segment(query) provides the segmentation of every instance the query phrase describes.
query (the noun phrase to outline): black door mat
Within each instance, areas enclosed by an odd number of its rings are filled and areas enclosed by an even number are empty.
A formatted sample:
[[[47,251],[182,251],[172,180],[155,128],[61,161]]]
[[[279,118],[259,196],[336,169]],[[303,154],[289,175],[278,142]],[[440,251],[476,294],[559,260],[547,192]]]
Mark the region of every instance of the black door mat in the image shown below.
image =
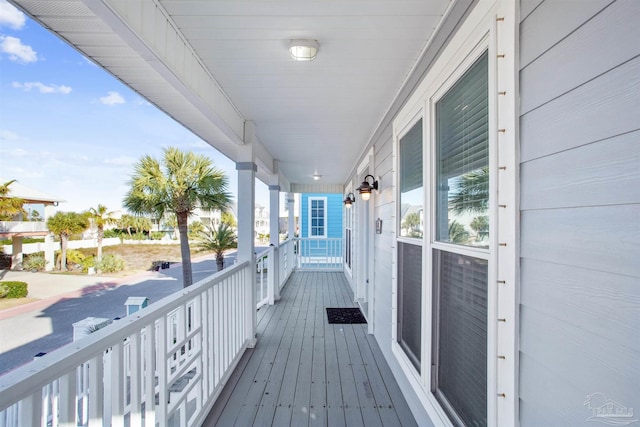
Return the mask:
[[[326,308],[328,320],[328,324],[363,324],[368,322],[366,320],[359,308]]]

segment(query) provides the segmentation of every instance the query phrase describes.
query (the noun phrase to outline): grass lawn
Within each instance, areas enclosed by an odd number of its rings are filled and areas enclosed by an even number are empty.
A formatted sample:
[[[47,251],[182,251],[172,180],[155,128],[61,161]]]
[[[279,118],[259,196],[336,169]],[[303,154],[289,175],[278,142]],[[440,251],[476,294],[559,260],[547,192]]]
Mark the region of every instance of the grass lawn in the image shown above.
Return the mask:
[[[103,254],[117,254],[123,258],[125,265],[124,270],[118,273],[110,273],[105,275],[113,277],[122,277],[144,271],[150,271],[154,261],[167,261],[172,263],[181,262],[180,244],[168,245],[127,245],[121,244],[119,245],[103,247]],[[194,250],[191,246],[191,255],[192,259],[210,254],[213,252],[203,252]],[[88,249],[79,249],[86,255],[95,255],[97,250],[93,247]]]

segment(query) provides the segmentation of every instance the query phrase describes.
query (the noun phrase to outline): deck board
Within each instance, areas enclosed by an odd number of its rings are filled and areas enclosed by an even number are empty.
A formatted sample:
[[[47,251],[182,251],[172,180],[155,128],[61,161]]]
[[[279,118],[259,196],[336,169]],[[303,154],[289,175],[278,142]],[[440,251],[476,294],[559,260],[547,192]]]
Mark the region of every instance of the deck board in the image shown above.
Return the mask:
[[[344,325],[327,323],[325,307],[354,307],[353,298],[343,273],[295,271],[282,291],[281,299],[273,306],[264,306],[260,309],[257,328],[258,342],[254,349],[249,350],[227,384],[203,425],[208,426],[368,426],[416,426],[415,421],[378,347],[374,337],[367,334],[367,324]]]

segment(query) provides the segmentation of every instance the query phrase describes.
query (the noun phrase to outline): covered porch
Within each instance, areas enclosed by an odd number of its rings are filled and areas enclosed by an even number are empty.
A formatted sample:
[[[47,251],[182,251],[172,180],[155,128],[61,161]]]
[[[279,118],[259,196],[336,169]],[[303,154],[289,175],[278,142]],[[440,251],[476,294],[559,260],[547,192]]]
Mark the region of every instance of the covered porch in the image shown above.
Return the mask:
[[[367,333],[367,324],[328,324],[325,307],[354,307],[352,293],[343,272],[295,271],[289,279],[277,304],[263,307],[258,311],[257,329],[258,341],[255,348],[247,350],[203,425],[208,426],[252,425],[269,426],[301,425],[330,426],[412,426],[416,423],[384,358],[374,337]]]
[[[343,271],[291,268],[293,241],[287,241],[278,247],[269,249],[269,270],[280,272],[281,282],[273,280],[274,274],[253,283],[256,268],[245,261],[223,271],[86,337],[0,377],[0,426],[27,425],[124,425],[128,426],[179,425],[226,426],[230,425],[413,426],[417,424],[383,355],[374,336],[367,333],[367,324],[329,324],[325,307],[355,307],[354,295]],[[277,302],[268,305],[268,297],[249,306],[252,283],[257,286],[258,296],[281,294]]]

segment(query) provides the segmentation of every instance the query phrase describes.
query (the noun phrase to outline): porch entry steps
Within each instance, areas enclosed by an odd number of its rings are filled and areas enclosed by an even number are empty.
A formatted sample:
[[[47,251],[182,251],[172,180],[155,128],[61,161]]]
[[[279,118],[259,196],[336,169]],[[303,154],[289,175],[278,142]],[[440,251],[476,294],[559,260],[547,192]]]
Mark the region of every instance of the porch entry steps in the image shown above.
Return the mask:
[[[331,324],[362,324],[367,322],[364,316],[359,308],[355,308],[351,307],[347,308],[342,307],[336,308],[332,308],[326,307],[328,323]]]
[[[328,324],[325,307],[354,307],[352,294],[343,272],[294,271],[283,289],[280,300],[274,306],[263,306],[258,312],[258,341],[255,348],[247,350],[202,426],[368,426],[417,426],[415,421],[401,392],[373,336],[367,334],[366,324]]]

